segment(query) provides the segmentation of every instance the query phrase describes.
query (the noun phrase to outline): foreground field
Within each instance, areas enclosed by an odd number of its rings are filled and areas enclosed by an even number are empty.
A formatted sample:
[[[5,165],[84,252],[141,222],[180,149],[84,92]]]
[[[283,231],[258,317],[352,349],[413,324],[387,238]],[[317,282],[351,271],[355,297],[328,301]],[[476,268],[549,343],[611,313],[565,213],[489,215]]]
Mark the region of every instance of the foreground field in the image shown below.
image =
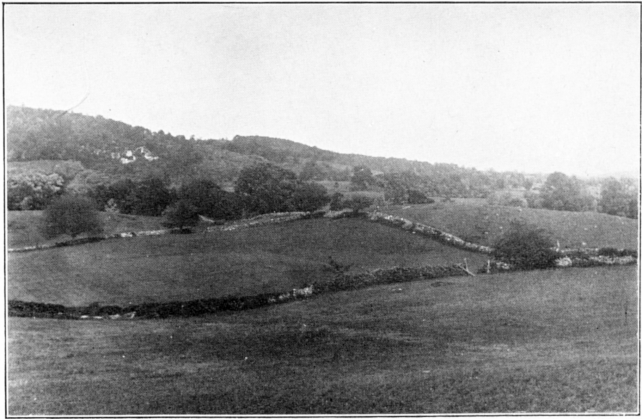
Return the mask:
[[[92,303],[126,305],[148,302],[160,302],[220,297],[228,295],[251,295],[300,288],[314,282],[332,278],[335,273],[328,269],[329,257],[342,264],[353,265],[351,271],[400,266],[448,265],[467,261],[471,269],[482,267],[487,256],[463,251],[393,228],[358,219],[344,219],[338,220],[317,219],[206,234],[174,235],[113,240],[89,244],[8,255],[8,299],[78,306]]]
[[[524,220],[550,232],[555,240],[559,242],[561,247],[609,247],[638,249],[638,225],[637,220],[591,212],[573,212],[483,205],[471,200],[460,200],[463,202],[407,206],[403,207],[395,206],[382,209],[383,212],[407,218],[416,222],[424,223],[460,237],[468,241],[485,245],[492,245],[510,225],[510,221],[514,219]]]
[[[637,282],[635,266],[541,271],[417,282],[327,295],[305,301],[244,312],[186,319],[130,321],[75,321],[14,318],[8,319],[8,410],[11,415],[96,414],[227,414],[556,412],[633,412],[637,410]]]

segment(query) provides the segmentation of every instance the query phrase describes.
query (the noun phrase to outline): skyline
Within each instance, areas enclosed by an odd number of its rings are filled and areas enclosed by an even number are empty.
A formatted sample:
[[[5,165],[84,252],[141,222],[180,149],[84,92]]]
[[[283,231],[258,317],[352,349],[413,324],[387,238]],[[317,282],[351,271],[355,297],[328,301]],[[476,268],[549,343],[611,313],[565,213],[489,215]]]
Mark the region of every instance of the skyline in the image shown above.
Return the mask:
[[[5,102],[9,105],[65,110],[112,119],[158,131],[204,139],[232,138],[236,135],[257,135],[287,139],[331,151],[460,165],[485,170],[549,173],[556,171],[581,176],[618,172],[639,173],[640,131],[640,6],[626,4],[588,5],[463,5],[322,4],[306,5],[25,5],[5,5]]]

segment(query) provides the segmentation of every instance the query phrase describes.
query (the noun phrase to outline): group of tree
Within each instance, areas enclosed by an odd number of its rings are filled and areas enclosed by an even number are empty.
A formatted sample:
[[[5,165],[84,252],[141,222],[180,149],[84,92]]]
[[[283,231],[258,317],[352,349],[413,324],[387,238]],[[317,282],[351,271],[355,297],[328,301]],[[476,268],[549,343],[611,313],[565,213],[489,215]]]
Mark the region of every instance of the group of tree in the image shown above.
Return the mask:
[[[585,184],[575,177],[570,177],[558,171],[549,175],[539,193],[528,191],[524,196],[528,207],[567,211],[595,211],[618,216],[633,218],[638,218],[638,198],[635,185],[628,185],[623,181],[619,181],[614,178],[609,178],[601,182],[599,198],[594,197],[588,192]]]

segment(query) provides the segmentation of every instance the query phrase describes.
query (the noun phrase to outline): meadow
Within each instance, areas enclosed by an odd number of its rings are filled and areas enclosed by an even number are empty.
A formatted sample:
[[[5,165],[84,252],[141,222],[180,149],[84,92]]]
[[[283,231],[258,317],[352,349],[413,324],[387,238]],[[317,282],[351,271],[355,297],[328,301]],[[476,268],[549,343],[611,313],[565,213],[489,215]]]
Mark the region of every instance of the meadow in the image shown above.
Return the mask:
[[[639,284],[635,265],[592,268],[573,268],[435,279],[324,294],[303,300],[246,311],[159,320],[64,320],[7,318],[8,414],[13,415],[341,414],[428,413],[633,413],[639,411],[638,388]],[[333,220],[315,219],[204,234],[154,236],[109,240],[84,245],[8,254],[7,298],[78,306],[92,303],[121,305],[284,291],[334,277],[329,258],[355,272],[395,266],[446,265],[466,261],[473,271],[486,262],[488,256],[459,250],[401,230],[358,218]],[[636,221],[590,213],[579,214],[455,203],[389,208],[384,210],[471,239],[488,230],[476,243],[500,234],[512,217],[519,216],[550,230],[565,246],[581,241],[590,247],[637,247]],[[105,232],[157,229],[159,219],[101,214],[109,218]],[[36,212],[9,213],[9,241],[32,244],[24,226],[37,220]]]
[[[523,220],[549,232],[562,248],[597,247],[609,247],[638,249],[638,220],[592,212],[573,212],[485,205],[481,201],[473,199],[463,199],[448,203],[439,203],[424,205],[400,206],[392,206],[380,209],[386,213],[402,217],[432,226],[471,242],[486,245],[490,245],[502,235],[505,230],[509,228],[511,220]]]
[[[123,305],[174,300],[184,300],[285,291],[332,278],[335,273],[328,267],[329,257],[338,263],[351,266],[351,272],[396,266],[448,265],[467,261],[471,268],[481,267],[487,261],[487,256],[460,250],[389,227],[358,219],[316,219],[230,231],[219,231],[207,234],[171,235],[109,240],[89,244],[8,255],[8,297],[12,299],[77,306],[94,303]]]
[[[8,248],[17,248],[36,245],[50,244],[62,240],[61,238],[45,239],[40,230],[40,225],[43,211],[7,211],[7,239]],[[99,213],[103,224],[105,233],[109,234],[134,231],[155,230],[164,229],[161,224],[162,218],[158,217],[153,217],[103,212]]]
[[[293,303],[254,310],[183,319],[123,321],[81,321],[8,318],[8,411],[10,415],[255,414],[419,413],[602,412],[637,412],[638,328],[636,267],[623,267],[553,270],[422,281],[325,295]]]

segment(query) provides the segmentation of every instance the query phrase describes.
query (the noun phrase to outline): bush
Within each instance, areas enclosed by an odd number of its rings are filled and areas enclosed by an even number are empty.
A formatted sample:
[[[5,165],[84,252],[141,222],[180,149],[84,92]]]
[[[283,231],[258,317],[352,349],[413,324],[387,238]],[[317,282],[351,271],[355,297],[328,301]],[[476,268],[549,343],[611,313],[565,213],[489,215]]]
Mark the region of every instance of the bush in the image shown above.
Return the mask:
[[[75,196],[65,195],[55,200],[44,210],[43,217],[43,223],[41,227],[43,235],[47,238],[52,238],[63,234],[67,234],[73,238],[82,233],[97,234],[103,231],[102,222],[97,211],[95,209],[95,203],[85,198]]]
[[[513,266],[518,269],[528,270],[533,269],[545,269],[554,267],[558,255],[553,249],[554,245],[553,241],[546,231],[521,221],[512,221],[508,230],[494,245],[495,250],[493,251],[492,256]]]

